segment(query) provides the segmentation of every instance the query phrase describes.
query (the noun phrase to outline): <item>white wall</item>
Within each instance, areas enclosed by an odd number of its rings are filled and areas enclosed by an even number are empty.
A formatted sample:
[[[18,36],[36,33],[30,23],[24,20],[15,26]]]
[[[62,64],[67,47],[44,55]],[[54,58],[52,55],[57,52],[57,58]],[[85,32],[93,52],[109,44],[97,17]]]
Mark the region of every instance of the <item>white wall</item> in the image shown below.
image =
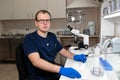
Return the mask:
[[[115,36],[120,37],[120,22],[119,24],[115,24],[116,27],[115,32]]]
[[[100,32],[101,35],[114,36],[115,35],[114,32],[115,31],[114,28],[115,28],[114,25],[115,27],[114,23],[110,22],[109,21],[102,18],[101,19],[101,34]]]
[[[104,38],[112,36],[115,36],[115,24],[107,20],[105,20],[102,16],[101,19],[101,23],[100,36],[100,44],[102,44],[104,40]]]

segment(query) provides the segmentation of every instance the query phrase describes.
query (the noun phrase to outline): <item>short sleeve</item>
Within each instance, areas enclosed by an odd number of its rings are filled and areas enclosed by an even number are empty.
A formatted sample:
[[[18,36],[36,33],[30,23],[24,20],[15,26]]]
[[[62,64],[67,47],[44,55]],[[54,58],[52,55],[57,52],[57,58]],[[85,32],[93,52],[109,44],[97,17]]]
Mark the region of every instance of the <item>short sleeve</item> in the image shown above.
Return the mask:
[[[23,47],[25,55],[27,55],[33,52],[37,52],[38,51],[35,44],[34,45],[34,41],[33,41],[31,36],[27,35],[24,39],[23,43]]]

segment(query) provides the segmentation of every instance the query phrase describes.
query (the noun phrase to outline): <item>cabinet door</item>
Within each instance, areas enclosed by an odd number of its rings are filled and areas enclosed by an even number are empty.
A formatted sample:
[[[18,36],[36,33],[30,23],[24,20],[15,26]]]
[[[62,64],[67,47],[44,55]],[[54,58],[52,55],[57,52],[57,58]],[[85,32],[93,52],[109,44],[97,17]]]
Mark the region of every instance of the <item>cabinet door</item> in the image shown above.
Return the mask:
[[[14,0],[14,19],[34,19],[35,14],[38,10],[43,9],[47,9],[47,0]]]
[[[29,0],[14,0],[14,4],[13,2],[14,6],[13,19],[28,19],[30,15],[29,16],[30,7]]]
[[[48,10],[51,14],[53,19],[54,18],[66,18],[66,0],[51,0],[53,1],[49,0],[48,1]]]
[[[5,38],[1,39],[0,40],[0,60],[9,60],[11,57],[11,53],[10,44],[10,40],[8,39],[3,39]]]
[[[15,60],[16,54],[16,48],[19,44],[23,42],[23,39],[21,38],[12,38],[11,41],[11,59],[14,60]]]
[[[47,0],[29,0],[30,2],[30,14],[29,12],[30,16],[30,19],[34,19],[34,17],[37,11],[41,10],[42,9],[48,10],[47,9]]]
[[[13,2],[12,1],[14,0],[0,0],[0,20],[12,19],[10,18],[12,18],[13,6]]]

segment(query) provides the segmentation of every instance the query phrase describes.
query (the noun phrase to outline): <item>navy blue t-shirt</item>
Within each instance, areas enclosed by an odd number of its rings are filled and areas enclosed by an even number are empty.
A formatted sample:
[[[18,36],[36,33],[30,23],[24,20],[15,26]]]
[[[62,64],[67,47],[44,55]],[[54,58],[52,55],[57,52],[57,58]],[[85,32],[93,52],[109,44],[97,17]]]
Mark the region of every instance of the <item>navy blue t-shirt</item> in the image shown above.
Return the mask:
[[[53,75],[54,73],[52,74],[48,72],[44,71],[33,66],[27,57],[30,53],[34,52],[38,52],[40,56],[40,58],[41,58],[48,61],[48,62],[55,63],[54,60],[58,52],[63,48],[62,46],[57,39],[55,35],[56,34],[54,34],[50,32],[48,32],[48,34],[46,38],[44,38],[37,34],[37,31],[34,32],[29,34],[25,36],[24,40],[23,45],[24,52],[26,56],[26,61],[28,69],[29,69],[28,72],[31,78],[32,77],[38,77],[43,76],[41,77],[45,76],[49,76],[48,77]]]

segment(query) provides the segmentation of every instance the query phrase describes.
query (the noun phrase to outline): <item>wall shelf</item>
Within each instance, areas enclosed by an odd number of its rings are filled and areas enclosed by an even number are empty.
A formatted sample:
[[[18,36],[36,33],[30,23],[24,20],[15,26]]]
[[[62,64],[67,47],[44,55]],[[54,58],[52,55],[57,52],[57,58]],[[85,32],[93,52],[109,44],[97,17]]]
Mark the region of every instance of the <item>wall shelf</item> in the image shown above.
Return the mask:
[[[120,23],[120,9],[119,11],[115,11],[114,13],[106,15],[105,17],[104,15],[104,19],[106,19],[115,23]]]

